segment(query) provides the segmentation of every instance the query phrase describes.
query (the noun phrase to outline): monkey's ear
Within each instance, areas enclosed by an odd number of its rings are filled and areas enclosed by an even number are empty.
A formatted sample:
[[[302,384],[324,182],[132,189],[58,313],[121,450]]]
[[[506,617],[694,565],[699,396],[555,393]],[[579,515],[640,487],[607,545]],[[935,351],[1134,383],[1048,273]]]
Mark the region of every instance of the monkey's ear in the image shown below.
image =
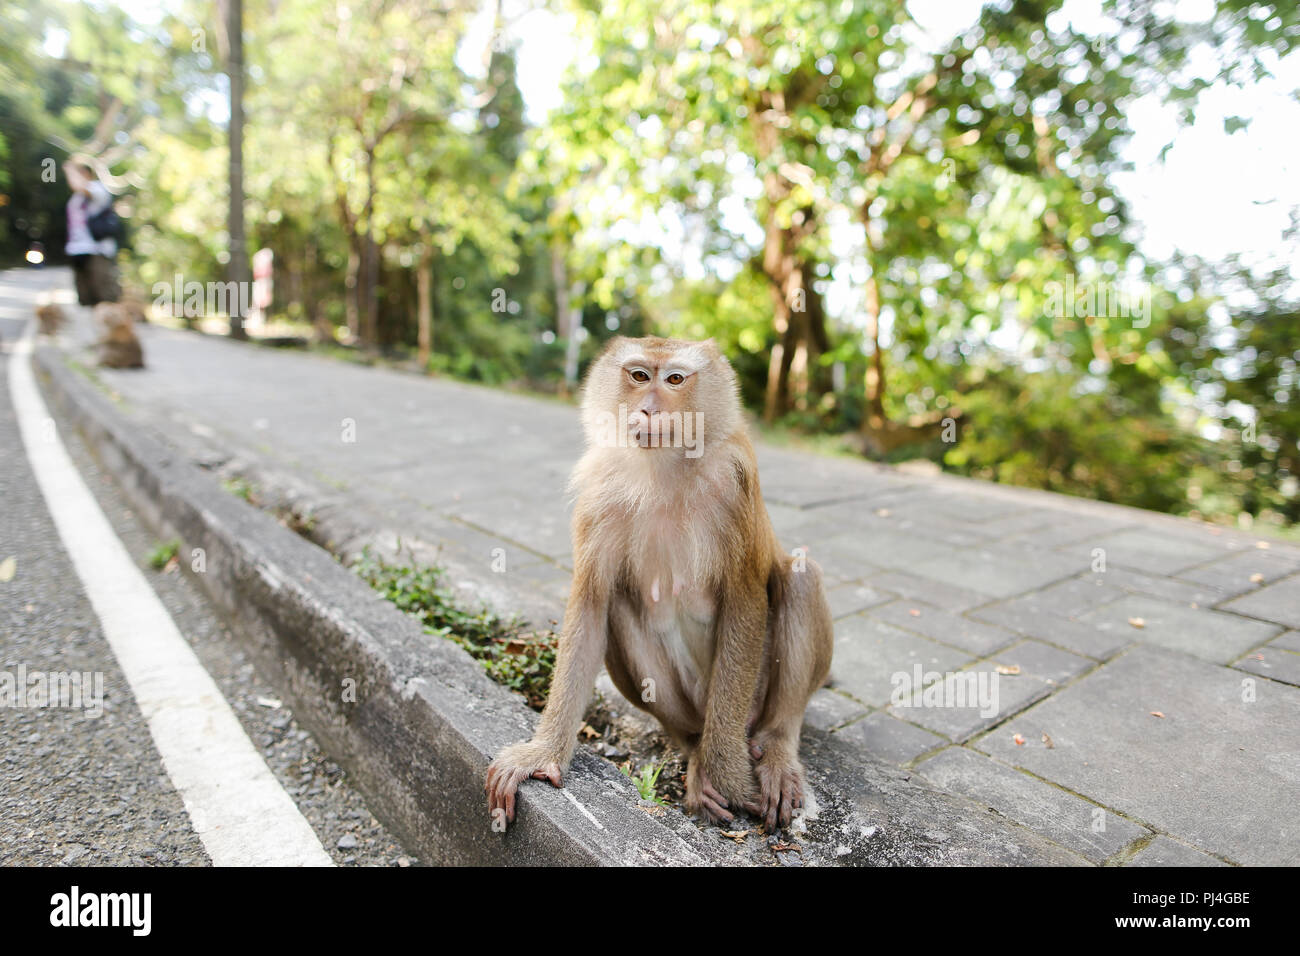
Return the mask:
[[[715,339],[711,337],[698,343],[704,350],[709,357],[714,360],[722,357],[722,353],[718,347]]]

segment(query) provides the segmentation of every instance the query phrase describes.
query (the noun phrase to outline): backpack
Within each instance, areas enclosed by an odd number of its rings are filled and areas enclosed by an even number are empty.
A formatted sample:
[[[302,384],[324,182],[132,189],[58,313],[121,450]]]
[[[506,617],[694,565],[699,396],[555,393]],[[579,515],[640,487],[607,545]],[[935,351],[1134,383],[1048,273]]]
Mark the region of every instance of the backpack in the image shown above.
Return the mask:
[[[123,232],[123,225],[111,202],[103,210],[88,217],[87,225],[91,235],[97,242],[106,238],[121,239]]]

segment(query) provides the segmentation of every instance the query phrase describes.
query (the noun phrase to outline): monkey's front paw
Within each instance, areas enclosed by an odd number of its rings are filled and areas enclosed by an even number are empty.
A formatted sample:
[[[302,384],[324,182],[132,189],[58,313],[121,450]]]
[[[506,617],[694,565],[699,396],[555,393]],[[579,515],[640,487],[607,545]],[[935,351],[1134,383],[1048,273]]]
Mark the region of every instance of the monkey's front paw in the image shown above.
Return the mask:
[[[498,810],[504,810],[506,823],[513,822],[515,814],[516,794],[519,786],[526,778],[545,779],[558,788],[562,787],[561,767],[558,760],[530,741],[512,745],[504,749],[489,766],[485,786],[488,796],[490,814],[496,819]]]
[[[704,817],[707,822],[715,824],[730,822],[735,818],[731,810],[731,802],[718,787],[714,785],[699,759],[692,759],[688,765],[685,807],[689,814]]]
[[[771,750],[756,766],[755,770],[759,783],[759,795],[756,805],[746,808],[760,818],[766,830],[770,832],[775,831],[778,821],[782,828],[790,825],[794,811],[803,808],[803,795],[805,784],[803,770],[797,760],[782,760]]]

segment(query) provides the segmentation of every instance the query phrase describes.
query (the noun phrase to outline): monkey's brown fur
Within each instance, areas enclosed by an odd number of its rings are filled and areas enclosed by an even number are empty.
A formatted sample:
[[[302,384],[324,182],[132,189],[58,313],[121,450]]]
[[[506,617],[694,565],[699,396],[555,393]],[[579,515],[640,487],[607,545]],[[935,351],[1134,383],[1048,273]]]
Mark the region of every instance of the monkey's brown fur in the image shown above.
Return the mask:
[[[513,821],[518,785],[530,776],[560,786],[602,658],[615,685],[630,701],[655,715],[688,756],[686,807],[712,821],[729,821],[740,807],[760,817],[769,830],[787,825],[804,800],[804,772],[798,758],[799,731],[808,699],[828,678],[833,642],[831,616],[816,563],[782,552],[761,498],[755,456],[743,423],[734,372],[712,342],[620,338],[612,341],[588,375],[582,409],[589,447],[573,473],[571,486],[577,497],[573,521],[574,575],[549,699],[534,738],[503,749],[486,775],[490,811]],[[696,421],[702,454],[690,454],[691,428]]]
[[[118,303],[100,303],[94,307],[94,317],[104,328],[98,343],[98,361],[101,366],[116,368],[143,368],[144,364],[142,348],[134,330],[132,316]]]
[[[134,291],[128,291],[121,296],[118,303],[132,320],[139,323],[148,323],[147,307],[142,297]]]
[[[40,331],[45,334],[54,335],[65,321],[65,315],[61,307],[56,303],[39,304],[35,310]]]

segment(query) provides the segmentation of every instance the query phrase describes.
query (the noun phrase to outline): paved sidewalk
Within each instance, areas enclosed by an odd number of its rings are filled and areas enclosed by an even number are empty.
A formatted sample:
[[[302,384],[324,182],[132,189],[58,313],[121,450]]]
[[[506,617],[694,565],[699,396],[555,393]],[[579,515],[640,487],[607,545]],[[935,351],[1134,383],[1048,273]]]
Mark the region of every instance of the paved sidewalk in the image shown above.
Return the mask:
[[[816,696],[806,719],[876,758],[910,769],[940,789],[971,797],[1090,861],[1135,864],[1298,864],[1300,854],[1300,547],[1131,509],[944,476],[918,476],[866,463],[759,446],[760,474],[767,505],[785,547],[805,546],[826,570],[837,630],[832,684]],[[151,327],[142,330],[147,370],[95,373],[116,395],[122,411],[201,464],[247,464],[256,473],[290,480],[308,500],[367,526],[438,547],[460,583],[505,610],[522,608],[537,621],[560,617],[571,567],[564,483],[582,445],[575,411],[563,403]],[[983,682],[997,688],[996,707],[956,706],[952,696]],[[897,676],[919,670],[930,689],[915,701],[896,693]],[[90,332],[86,315],[64,338],[75,358]]]

